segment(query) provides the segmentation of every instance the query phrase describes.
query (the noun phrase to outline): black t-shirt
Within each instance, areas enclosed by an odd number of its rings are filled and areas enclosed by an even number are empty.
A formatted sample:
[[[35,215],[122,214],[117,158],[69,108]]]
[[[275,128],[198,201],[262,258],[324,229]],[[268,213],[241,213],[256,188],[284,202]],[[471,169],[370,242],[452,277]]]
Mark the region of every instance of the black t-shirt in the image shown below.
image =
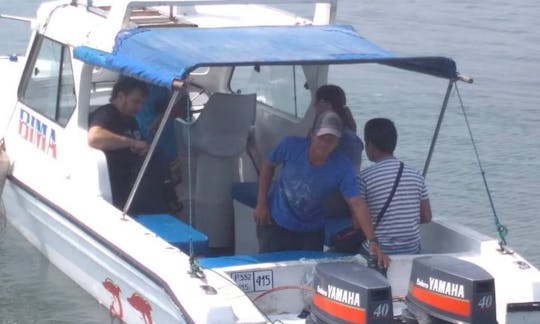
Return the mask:
[[[106,155],[113,198],[113,203],[117,208],[122,208],[127,200],[130,191],[133,185],[142,162],[143,158],[134,153],[128,148],[122,149],[104,151]],[[143,139],[142,138],[137,121],[134,117],[123,115],[113,104],[108,104],[99,108],[90,115],[89,124],[89,128],[93,126],[99,126],[112,132],[123,136],[139,140]]]

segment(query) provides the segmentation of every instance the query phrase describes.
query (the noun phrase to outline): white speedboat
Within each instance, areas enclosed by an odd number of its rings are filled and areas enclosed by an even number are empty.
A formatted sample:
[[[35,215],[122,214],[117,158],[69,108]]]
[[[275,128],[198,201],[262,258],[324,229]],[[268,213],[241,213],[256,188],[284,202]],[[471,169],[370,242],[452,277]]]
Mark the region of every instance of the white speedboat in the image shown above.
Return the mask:
[[[444,321],[454,323],[540,323],[540,271],[499,241],[457,224],[437,219],[422,227],[422,254],[393,256],[387,279],[367,267],[360,256],[318,251],[300,251],[258,254],[251,205],[254,193],[236,184],[255,182],[263,156],[283,135],[306,134],[315,116],[310,104],[315,89],[326,82],[330,64],[354,64],[387,67],[449,80],[426,165],[426,172],[451,90],[456,82],[471,80],[458,74],[453,60],[442,57],[400,57],[362,38],[352,27],[334,24],[337,0],[132,0],[98,1],[66,0],[43,3],[32,21],[33,32],[26,57],[13,56],[0,58],[3,75],[1,82],[0,135],[6,143],[0,184],[9,222],[60,269],[109,310],[112,317],[128,323],[371,323]],[[87,144],[88,116],[96,108],[108,102],[112,86],[121,74],[133,76],[151,84],[174,90],[173,100],[185,86],[193,103],[187,120],[176,119],[174,137],[184,174],[176,192],[185,206],[179,218],[169,215],[130,215],[126,213],[138,186],[137,182],[123,211],[113,206],[105,155]],[[152,155],[173,105],[169,103],[146,160]],[[327,221],[327,235],[337,228],[335,219]],[[147,162],[141,168],[140,175],[145,172]]]

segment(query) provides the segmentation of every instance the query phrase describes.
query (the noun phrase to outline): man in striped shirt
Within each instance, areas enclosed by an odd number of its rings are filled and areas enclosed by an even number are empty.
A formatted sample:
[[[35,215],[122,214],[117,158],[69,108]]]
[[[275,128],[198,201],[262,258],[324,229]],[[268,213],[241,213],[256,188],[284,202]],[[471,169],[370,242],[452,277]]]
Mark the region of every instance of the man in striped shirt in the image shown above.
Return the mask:
[[[428,194],[423,177],[420,172],[405,165],[398,185],[392,200],[376,228],[375,233],[381,248],[387,254],[412,254],[420,252],[420,223],[428,223],[431,219],[431,209]],[[397,131],[392,121],[385,118],[376,118],[368,121],[364,128],[365,151],[369,160],[376,163],[360,172],[361,195],[366,201],[372,217],[372,221],[375,227],[377,219],[391,192],[401,163],[393,154],[397,141]]]

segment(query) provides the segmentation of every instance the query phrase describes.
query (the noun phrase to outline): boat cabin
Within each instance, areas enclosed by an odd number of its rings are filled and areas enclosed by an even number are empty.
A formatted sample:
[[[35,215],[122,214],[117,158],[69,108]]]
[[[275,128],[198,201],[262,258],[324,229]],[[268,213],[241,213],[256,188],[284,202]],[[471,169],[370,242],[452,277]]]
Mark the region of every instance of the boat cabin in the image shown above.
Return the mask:
[[[188,232],[207,241],[208,247],[202,254],[241,254],[258,252],[252,211],[256,201],[256,183],[261,165],[270,149],[285,135],[307,136],[315,115],[310,105],[316,89],[326,83],[329,64],[376,63],[438,76],[452,81],[458,78],[453,60],[439,57],[401,58],[362,38],[349,26],[334,25],[336,1],[315,1],[287,1],[289,8],[301,7],[299,15],[266,5],[268,1],[256,1],[259,5],[238,2],[206,1],[202,5],[197,1],[118,1],[112,6],[95,2],[48,3],[40,9],[36,30],[18,90],[17,121],[10,124],[16,130],[17,140],[32,143],[20,146],[21,153],[35,158],[16,163],[24,176],[33,177],[32,173],[42,171],[34,166],[37,160],[48,172],[43,183],[66,182],[84,196],[101,198],[105,204],[111,204],[112,198],[105,153],[87,146],[88,116],[99,107],[108,103],[114,83],[122,75],[133,76],[147,82],[149,89],[148,101],[154,100],[158,93],[189,93],[189,112],[168,125],[164,118],[147,159],[152,155],[159,141],[167,141],[175,152],[182,180],[174,189],[183,208],[178,215],[163,215],[159,218],[148,215],[131,215],[162,236],[171,229],[171,220],[183,228],[187,224]],[[339,215],[339,221],[331,220],[332,232],[350,222],[348,215]],[[153,120],[137,115],[141,129],[145,130]],[[148,114],[155,103],[149,101],[138,115]],[[300,17],[307,9],[311,9],[310,19]],[[209,19],[219,12],[221,20]],[[66,25],[74,25],[69,31],[62,29]],[[175,99],[170,99],[168,113]]]

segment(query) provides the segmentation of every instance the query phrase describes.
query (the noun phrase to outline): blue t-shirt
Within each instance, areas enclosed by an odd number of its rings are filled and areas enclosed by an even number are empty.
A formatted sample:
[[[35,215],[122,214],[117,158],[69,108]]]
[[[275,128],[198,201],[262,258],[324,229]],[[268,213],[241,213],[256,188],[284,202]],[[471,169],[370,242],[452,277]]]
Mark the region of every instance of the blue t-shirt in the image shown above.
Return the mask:
[[[163,111],[165,110],[171,92],[166,88],[155,85],[149,85],[148,90],[148,94],[141,110],[136,116],[140,128],[143,136],[146,141],[150,142],[154,139],[154,134],[150,134],[149,128],[154,120],[160,115],[155,112],[155,106],[160,103],[164,104]],[[177,158],[177,144],[175,138],[175,133],[174,124],[170,119],[166,123],[157,145],[157,149],[169,163],[173,161]]]
[[[361,164],[362,154],[364,147],[362,140],[357,136],[356,132],[350,129],[345,129],[342,134],[337,149],[344,153],[346,157],[350,159],[357,173],[360,171]]]
[[[270,210],[272,216],[277,224],[289,230],[299,232],[314,232],[322,229],[324,216],[324,200],[330,194],[338,189],[347,199],[360,195],[359,184],[351,162],[342,152],[335,150],[322,166],[311,166],[307,155],[311,139],[298,137],[285,137],[269,155],[268,159],[275,164],[281,165],[280,175],[278,181],[271,189],[269,194]]]

